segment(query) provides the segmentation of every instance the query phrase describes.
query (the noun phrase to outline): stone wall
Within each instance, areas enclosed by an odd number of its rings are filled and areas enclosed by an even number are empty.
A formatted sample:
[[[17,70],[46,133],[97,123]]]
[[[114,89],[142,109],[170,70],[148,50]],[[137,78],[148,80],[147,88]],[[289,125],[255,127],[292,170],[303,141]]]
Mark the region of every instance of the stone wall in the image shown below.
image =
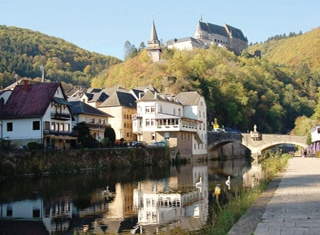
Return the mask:
[[[171,158],[169,148],[157,148],[151,149],[141,148],[137,149],[133,148],[125,148],[121,149],[106,149],[84,150],[41,150],[33,151],[29,150],[9,151],[0,152],[0,179],[15,177],[27,174],[34,174],[38,175],[45,174],[67,173],[78,172],[89,170],[106,170],[116,168],[138,167],[146,165],[163,165],[170,164]]]

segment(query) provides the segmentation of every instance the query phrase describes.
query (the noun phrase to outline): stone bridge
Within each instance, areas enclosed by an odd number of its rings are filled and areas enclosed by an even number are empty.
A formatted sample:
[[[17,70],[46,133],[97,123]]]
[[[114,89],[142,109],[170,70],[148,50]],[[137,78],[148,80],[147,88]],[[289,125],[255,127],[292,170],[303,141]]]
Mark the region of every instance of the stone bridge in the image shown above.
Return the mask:
[[[244,133],[239,133],[217,132],[208,132],[208,151],[213,151],[217,150],[226,144],[233,142],[239,143],[248,148],[251,152],[251,156],[259,156],[264,151],[272,148],[278,145],[287,144],[292,144],[300,146],[305,148],[308,147],[307,142],[307,136],[299,136],[276,134],[262,134],[258,132]]]

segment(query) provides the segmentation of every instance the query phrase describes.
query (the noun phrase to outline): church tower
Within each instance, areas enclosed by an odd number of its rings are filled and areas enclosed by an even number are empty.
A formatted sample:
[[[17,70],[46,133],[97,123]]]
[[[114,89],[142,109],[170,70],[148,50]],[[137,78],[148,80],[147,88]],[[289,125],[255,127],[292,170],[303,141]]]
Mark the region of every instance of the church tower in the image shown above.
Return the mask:
[[[160,42],[157,35],[155,25],[153,20],[151,31],[150,38],[149,42],[148,40],[148,45],[146,49],[150,58],[154,62],[160,61],[161,50],[160,46]]]

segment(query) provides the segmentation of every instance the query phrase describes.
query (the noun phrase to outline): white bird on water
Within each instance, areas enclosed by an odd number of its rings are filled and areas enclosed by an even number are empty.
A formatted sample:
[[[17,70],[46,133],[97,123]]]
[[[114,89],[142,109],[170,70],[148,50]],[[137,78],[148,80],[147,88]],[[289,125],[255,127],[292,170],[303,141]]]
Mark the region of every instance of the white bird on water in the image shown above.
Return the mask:
[[[106,190],[104,190],[103,189],[102,194],[107,195],[110,193],[109,188],[109,186],[106,186]]]
[[[230,177],[231,176],[228,176],[228,180],[226,182],[227,187],[228,185],[228,189],[230,189],[231,182]]]
[[[201,192],[202,191],[202,187],[203,185],[202,181],[202,177],[200,177],[200,181],[195,184],[195,187],[201,190],[199,191]]]

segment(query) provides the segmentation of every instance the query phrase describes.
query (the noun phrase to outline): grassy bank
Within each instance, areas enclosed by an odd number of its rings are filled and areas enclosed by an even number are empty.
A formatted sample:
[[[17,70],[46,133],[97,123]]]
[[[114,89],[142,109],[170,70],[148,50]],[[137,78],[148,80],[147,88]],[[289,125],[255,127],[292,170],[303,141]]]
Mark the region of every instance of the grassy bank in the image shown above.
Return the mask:
[[[233,194],[228,196],[229,198],[229,203],[224,206],[218,205],[212,206],[210,210],[210,215],[206,225],[200,230],[196,232],[189,232],[189,234],[201,234],[220,235],[227,234],[233,226],[238,220],[247,210],[265,189],[274,176],[286,166],[288,159],[292,157],[291,155],[287,154],[282,154],[278,152],[274,153],[268,153],[261,157],[261,165],[264,177],[264,178],[258,186],[247,192],[241,191],[237,191]]]

